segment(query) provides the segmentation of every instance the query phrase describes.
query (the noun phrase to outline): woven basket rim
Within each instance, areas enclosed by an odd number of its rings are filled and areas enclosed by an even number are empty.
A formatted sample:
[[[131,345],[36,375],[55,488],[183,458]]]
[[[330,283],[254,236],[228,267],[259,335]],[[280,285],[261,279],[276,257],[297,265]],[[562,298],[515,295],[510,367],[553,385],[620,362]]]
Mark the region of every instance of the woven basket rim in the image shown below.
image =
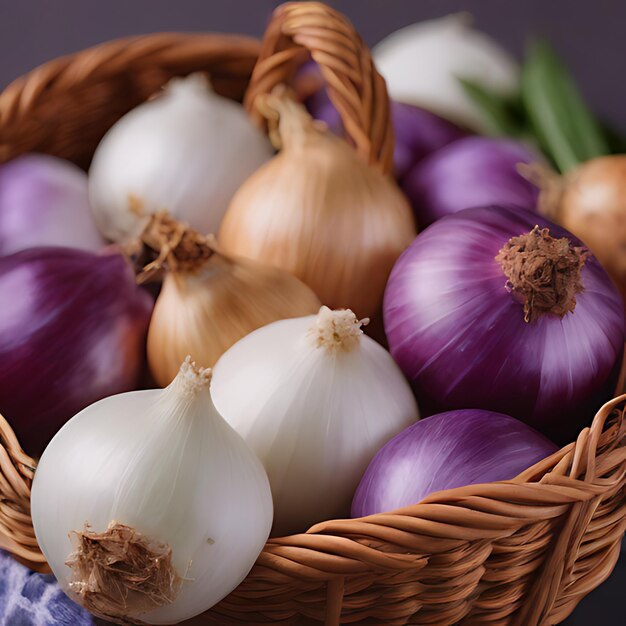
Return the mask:
[[[173,31],[154,31],[112,38],[86,47],[74,50],[37,64],[22,74],[10,80],[4,86],[0,86],[0,94],[14,85],[26,82],[34,75],[61,62],[69,62],[81,56],[99,53],[108,48],[118,48],[122,46],[132,46],[157,40],[165,40],[170,39],[174,42],[178,43],[182,41],[192,41],[196,40],[205,42],[210,39],[221,39],[248,44],[260,44],[261,40],[257,37],[240,33],[227,33],[216,31]]]

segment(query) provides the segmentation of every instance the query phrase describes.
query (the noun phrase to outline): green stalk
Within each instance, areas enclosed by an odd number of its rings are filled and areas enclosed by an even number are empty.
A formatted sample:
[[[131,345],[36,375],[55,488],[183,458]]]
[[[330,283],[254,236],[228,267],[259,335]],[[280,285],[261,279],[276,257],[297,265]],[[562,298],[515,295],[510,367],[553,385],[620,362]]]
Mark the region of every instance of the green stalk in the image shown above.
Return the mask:
[[[521,93],[524,106],[535,134],[545,150],[563,173],[592,158],[604,155],[610,152],[607,140],[596,121],[585,104],[573,80],[563,64],[546,42],[534,42],[531,46],[523,69]]]

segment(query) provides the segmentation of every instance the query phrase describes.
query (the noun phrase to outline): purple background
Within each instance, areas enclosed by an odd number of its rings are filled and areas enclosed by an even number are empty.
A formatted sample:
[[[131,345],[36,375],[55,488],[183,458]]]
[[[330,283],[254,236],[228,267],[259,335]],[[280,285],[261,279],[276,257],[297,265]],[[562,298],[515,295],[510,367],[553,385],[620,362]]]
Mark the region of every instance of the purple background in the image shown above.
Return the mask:
[[[477,26],[496,37],[510,51],[519,57],[529,34],[547,36],[575,75],[588,101],[601,116],[626,132],[626,81],[624,75],[626,52],[626,2],[622,0],[397,0],[330,0],[330,4],[349,15],[366,42],[373,44],[395,29],[421,19],[440,16],[465,9],[474,15]],[[279,2],[265,0],[0,0],[0,89],[21,74],[49,59],[116,37],[160,31],[210,31],[237,32],[260,36],[272,10]],[[624,615],[618,603],[626,588],[626,565],[623,558],[610,580],[585,600],[567,622],[570,626],[607,625],[620,623]]]
[[[574,72],[589,101],[602,116],[626,131],[626,82],[623,78],[625,57],[626,3],[622,0],[414,0],[330,0],[330,4],[348,14],[366,41],[372,45],[395,29],[418,20],[463,10],[471,12],[475,17],[477,25],[497,38],[507,48],[519,56],[530,33],[547,36]],[[261,35],[266,21],[277,2],[269,0],[0,0],[0,87],[35,66],[51,58],[120,36],[159,31],[219,31]]]

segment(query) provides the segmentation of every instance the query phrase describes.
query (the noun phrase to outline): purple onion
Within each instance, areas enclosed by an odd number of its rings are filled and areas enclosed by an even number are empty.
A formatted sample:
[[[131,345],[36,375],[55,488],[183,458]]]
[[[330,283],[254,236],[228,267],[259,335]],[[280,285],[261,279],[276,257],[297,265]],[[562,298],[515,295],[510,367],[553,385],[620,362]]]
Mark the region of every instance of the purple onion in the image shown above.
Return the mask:
[[[119,254],[101,255],[65,248],[36,248],[0,258],[0,407],[0,411],[11,424],[25,449],[32,454],[38,454],[61,426],[76,413],[98,399],[135,388],[141,375],[144,362],[145,340],[152,304],[151,296],[136,286],[133,272],[124,258]]]
[[[390,100],[390,112],[395,135],[394,156],[394,166],[396,178],[402,179],[409,170],[417,163],[432,153],[466,135],[464,131],[452,123],[424,109],[412,105]],[[315,118],[324,121],[332,132],[338,135],[343,135],[344,131],[340,116],[328,97],[326,89],[321,89],[305,101],[307,108]]]
[[[423,229],[444,216],[475,206],[500,205],[510,205],[535,210],[538,196],[537,188],[521,176],[516,169],[517,163],[532,163],[540,160],[539,156],[520,142],[508,139],[480,137],[474,136],[461,139],[435,152],[411,169],[402,180],[401,186],[412,204],[419,228]]]
[[[464,408],[480,408],[501,412],[524,420],[559,443],[575,437],[581,424],[589,422],[601,404],[611,396],[624,344],[624,312],[619,293],[594,256],[587,257],[579,275],[584,291],[577,294],[574,311],[561,317],[549,311],[532,321],[525,321],[524,305],[507,289],[507,278],[500,263],[494,259],[509,239],[530,232],[536,224],[547,229],[554,238],[567,238],[573,246],[582,246],[581,242],[568,232],[536,214],[520,209],[497,207],[486,207],[466,210],[443,218],[421,233],[396,263],[389,280],[384,299],[384,322],[391,353],[415,388],[420,406],[430,412]]]
[[[427,110],[408,104],[398,102],[391,100],[391,115],[395,136],[394,161],[396,177],[401,181],[416,164],[448,145],[466,136],[467,133],[451,122]]]
[[[63,246],[94,251],[99,250],[105,243],[95,225],[88,200],[87,174],[71,163],[55,157],[41,154],[26,154],[0,166],[0,256],[39,246]]]
[[[557,447],[541,434],[517,420],[505,415],[489,411],[468,409],[439,414],[416,422],[389,441],[376,455],[368,467],[356,491],[352,505],[351,517],[360,517],[389,511],[416,504],[433,492],[474,484],[510,480],[539,461],[557,451]]]

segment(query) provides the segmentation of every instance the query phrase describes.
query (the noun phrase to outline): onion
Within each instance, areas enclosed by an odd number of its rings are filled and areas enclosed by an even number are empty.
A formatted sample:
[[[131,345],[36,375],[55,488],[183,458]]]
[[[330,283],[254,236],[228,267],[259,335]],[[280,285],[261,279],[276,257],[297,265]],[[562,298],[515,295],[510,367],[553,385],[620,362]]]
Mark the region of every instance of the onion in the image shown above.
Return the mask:
[[[516,169],[517,163],[532,163],[540,160],[539,156],[519,142],[508,139],[480,137],[476,136],[458,140],[432,154],[408,172],[402,182],[402,187],[411,202],[420,230],[444,216],[468,208],[493,204],[513,205],[535,210],[538,195],[536,187],[520,175]]]
[[[380,312],[385,285],[394,262],[415,236],[414,219],[408,201],[391,179],[360,159],[353,149],[315,122],[302,105],[294,101],[281,85],[272,91],[256,101],[256,106],[271,125],[270,135],[280,150],[276,156],[256,171],[239,189],[231,201],[219,232],[220,247],[228,255],[250,259],[288,271],[310,287],[325,305],[339,308],[349,307],[359,316],[376,316]]]
[[[71,163],[49,155],[37,154],[26,154],[0,166],[0,255],[7,255],[28,248],[40,246],[63,246],[96,251],[105,244],[95,225],[88,201],[87,174]]]
[[[624,298],[626,298],[626,155],[614,155],[594,159],[582,164],[567,174],[557,183],[561,187],[556,194],[558,201],[553,209],[556,221],[582,239],[590,248],[619,287]],[[542,200],[549,204],[554,196],[554,189],[549,185],[542,192]]]
[[[459,78],[472,81],[495,93],[506,95],[515,93],[519,83],[519,69],[513,58],[490,37],[472,28],[467,14],[454,14],[446,17],[414,24],[401,29],[388,36],[373,49],[373,56],[377,67],[385,79],[391,97],[400,101],[421,106],[463,125],[483,131],[485,127],[482,113],[464,91]]]
[[[351,513],[352,517],[360,517],[393,510],[417,503],[433,492],[474,484],[509,480],[557,450],[556,446],[542,435],[514,418],[490,411],[467,409],[438,414],[415,423],[390,440],[377,454],[368,467],[354,496]]]
[[[256,456],[215,409],[209,391],[210,371],[198,367],[187,357],[174,381],[165,389],[142,390],[109,397],[86,408],[68,422],[51,441],[38,463],[31,494],[32,521],[37,542],[62,589],[96,616],[118,624],[178,624],[205,611],[231,592],[246,577],[266,542],[272,525],[272,498],[267,476]]]
[[[598,261],[579,247],[580,242],[567,231],[527,210],[497,207],[469,209],[439,220],[416,238],[394,267],[385,293],[384,320],[391,353],[415,387],[421,407],[438,410],[481,408],[497,411],[520,418],[559,442],[575,436],[579,426],[587,421],[612,392],[624,343],[624,313],[620,296]],[[551,237],[534,225],[548,229]]]
[[[217,409],[256,453],[267,471],[274,500],[274,535],[303,532],[314,522],[348,515],[354,490],[369,462],[384,443],[418,418],[418,410],[411,389],[388,352],[360,330],[362,324],[350,310],[332,311],[323,306],[317,315],[278,321],[256,330],[239,341],[223,355],[215,366],[212,393]]]
[[[65,248],[36,248],[0,258],[0,411],[12,425],[25,449],[32,454],[38,454],[62,424],[83,408],[100,398],[131,389],[138,383],[144,361],[145,337],[151,309],[151,298],[136,286],[132,270],[121,254],[101,255]]]
[[[240,104],[215,93],[203,73],[170,79],[158,97],[143,103],[126,114],[110,128],[96,149],[89,172],[89,194],[96,221],[101,231],[114,242],[131,241],[140,235],[152,215],[164,211],[204,234],[216,232],[230,200],[241,184],[274,154],[269,140],[250,120]]]
[[[465,136],[467,133],[451,122],[425,109],[409,104],[391,101],[391,114],[395,137],[394,159],[395,173],[398,179],[402,179],[410,170],[413,166],[429,155]]]
[[[391,100],[389,105],[394,133],[394,168],[396,178],[402,179],[405,175],[414,165],[433,152],[466,135],[466,133],[453,123],[423,108]],[[343,126],[339,114],[328,97],[326,90],[322,88],[305,101],[307,108],[315,118],[324,121],[332,132],[338,135],[343,135]]]

